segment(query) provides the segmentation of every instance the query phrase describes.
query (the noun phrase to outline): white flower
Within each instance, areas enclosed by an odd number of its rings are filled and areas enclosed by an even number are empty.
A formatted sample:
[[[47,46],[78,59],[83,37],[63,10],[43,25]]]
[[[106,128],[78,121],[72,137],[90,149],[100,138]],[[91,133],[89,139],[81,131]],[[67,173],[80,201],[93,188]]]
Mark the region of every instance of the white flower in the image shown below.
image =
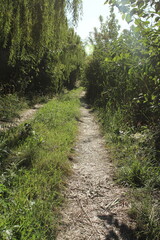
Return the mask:
[[[4,237],[5,235],[6,240],[12,240],[12,234],[13,236],[12,231],[11,229],[7,229],[7,230],[2,231],[4,232]]]
[[[29,204],[31,208],[35,203],[35,201],[30,201]]]

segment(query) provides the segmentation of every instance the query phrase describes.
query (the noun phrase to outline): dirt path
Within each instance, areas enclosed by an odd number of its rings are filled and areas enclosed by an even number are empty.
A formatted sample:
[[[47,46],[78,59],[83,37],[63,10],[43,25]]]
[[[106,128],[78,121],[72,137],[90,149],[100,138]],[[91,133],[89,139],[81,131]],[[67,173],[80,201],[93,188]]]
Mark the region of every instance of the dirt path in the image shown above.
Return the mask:
[[[58,234],[57,240],[102,240],[135,240],[134,233],[134,224],[128,219],[127,214],[128,204],[125,200],[125,189],[121,188],[114,183],[112,179],[113,169],[112,163],[109,160],[104,140],[100,133],[98,126],[91,112],[87,107],[85,104],[81,109],[81,119],[79,125],[79,132],[80,132],[75,149],[76,156],[73,162],[73,174],[68,183],[68,187],[66,193],[67,202],[62,211],[62,217],[63,221]]]
[[[42,107],[44,105],[42,104],[37,104],[32,108],[24,111],[20,114],[20,118],[18,119],[16,119],[16,123],[19,124],[29,119],[33,118],[38,109]]]
[[[23,111],[20,113],[20,117],[18,118],[13,119],[13,121],[11,122],[4,122],[0,121],[0,130],[3,130],[1,131],[9,129],[11,127],[16,126],[29,119],[33,118],[38,109],[44,105],[40,104],[36,104],[33,108],[29,109],[27,109]]]

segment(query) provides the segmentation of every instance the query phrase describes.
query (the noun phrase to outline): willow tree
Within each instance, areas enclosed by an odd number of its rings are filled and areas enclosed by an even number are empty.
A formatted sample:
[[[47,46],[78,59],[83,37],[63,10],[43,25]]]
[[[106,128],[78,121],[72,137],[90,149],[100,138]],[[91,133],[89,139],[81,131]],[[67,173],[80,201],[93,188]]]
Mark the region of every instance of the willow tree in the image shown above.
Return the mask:
[[[49,64],[49,60],[55,59],[55,64],[60,61],[58,58],[63,47],[65,41],[67,41],[67,34],[68,28],[66,16],[66,9],[72,12],[73,19],[76,23],[78,14],[81,5],[81,1],[77,0],[68,1],[62,0],[21,0],[9,1],[0,0],[1,11],[0,16],[0,62],[1,60],[0,72],[1,80],[0,78],[1,90],[4,92],[10,92],[15,91],[24,92],[28,89],[31,91],[40,86],[43,77],[50,78],[52,74],[53,69],[50,71],[45,64]],[[46,89],[48,84],[51,85],[52,79],[46,81]],[[45,80],[43,80],[43,85],[45,85]],[[56,86],[56,83],[52,84]],[[44,89],[44,86],[40,88]]]

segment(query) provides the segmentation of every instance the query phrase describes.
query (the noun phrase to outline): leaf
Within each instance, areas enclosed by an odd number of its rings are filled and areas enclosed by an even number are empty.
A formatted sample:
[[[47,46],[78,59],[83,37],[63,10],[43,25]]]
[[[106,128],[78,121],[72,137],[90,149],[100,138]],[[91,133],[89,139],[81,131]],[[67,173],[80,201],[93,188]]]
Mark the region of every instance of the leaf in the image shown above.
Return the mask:
[[[122,17],[123,21],[125,18],[125,14],[123,14]]]
[[[112,59],[106,58],[105,57],[105,62],[110,62],[111,60]]]
[[[131,2],[128,0],[122,0],[123,4],[129,4]]]
[[[141,21],[140,19],[135,19],[135,24],[138,25],[142,22]]]
[[[155,95],[152,95],[151,98],[153,101],[157,98],[156,97]]]
[[[138,8],[133,8],[130,13],[132,17],[135,13],[136,15],[138,11]]]
[[[150,24],[150,21],[144,21],[143,24],[146,25]]]
[[[157,23],[160,19],[160,17],[156,17],[155,20]]]
[[[140,8],[144,5],[144,1],[142,0],[138,0],[137,3],[138,7]]]
[[[121,11],[119,12],[125,13],[129,12],[129,8],[127,6],[121,5],[122,6],[118,6],[118,9]]]
[[[125,18],[128,24],[129,23],[132,21],[131,16],[130,14],[127,14]]]

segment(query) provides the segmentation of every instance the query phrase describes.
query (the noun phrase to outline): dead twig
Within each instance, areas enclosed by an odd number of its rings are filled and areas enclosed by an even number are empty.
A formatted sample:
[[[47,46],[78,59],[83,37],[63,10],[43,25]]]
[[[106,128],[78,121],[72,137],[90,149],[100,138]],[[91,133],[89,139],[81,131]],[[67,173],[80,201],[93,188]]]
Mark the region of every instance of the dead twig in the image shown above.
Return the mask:
[[[116,206],[119,201],[119,198],[116,198],[112,203],[111,201],[108,205],[107,203],[107,206],[103,207],[102,208],[106,210],[110,208],[115,206],[115,204]]]
[[[93,224],[89,216],[85,210],[82,204],[80,199],[78,197],[77,199],[79,204],[82,210],[86,216],[92,227],[95,233],[96,232],[98,235],[99,240],[100,239],[99,235],[100,235],[99,231],[97,229]]]

